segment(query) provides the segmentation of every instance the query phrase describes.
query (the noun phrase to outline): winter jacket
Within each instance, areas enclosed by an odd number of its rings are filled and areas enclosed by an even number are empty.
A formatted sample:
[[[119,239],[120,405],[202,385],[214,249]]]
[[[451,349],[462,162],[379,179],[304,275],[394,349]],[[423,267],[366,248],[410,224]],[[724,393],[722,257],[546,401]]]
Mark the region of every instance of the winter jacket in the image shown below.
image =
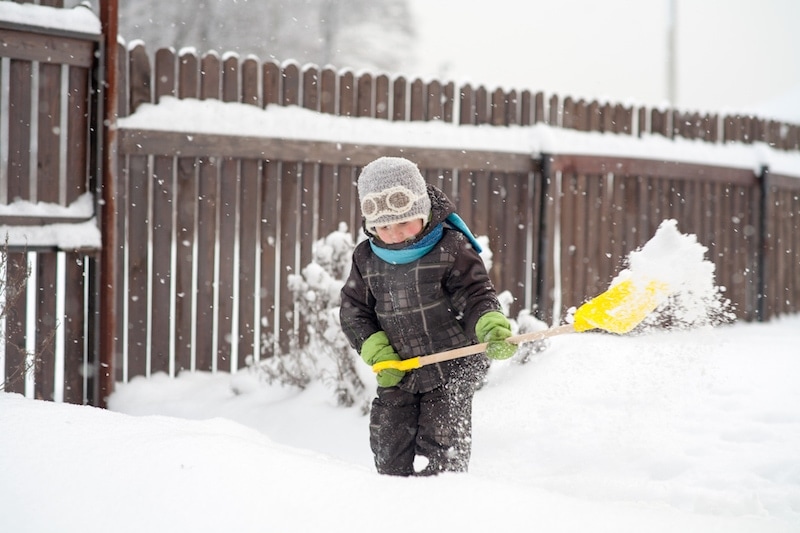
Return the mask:
[[[394,349],[402,359],[431,354],[476,343],[475,325],[479,317],[488,311],[501,309],[496,294],[482,260],[463,233],[446,225],[442,237],[433,249],[421,258],[408,264],[391,264],[380,259],[372,250],[368,241],[361,242],[354,251],[351,272],[342,290],[340,317],[343,330],[353,347],[360,352],[362,343],[371,335],[380,330],[385,331]],[[483,354],[425,366],[409,372],[398,386],[410,392],[427,392],[455,378],[482,380],[489,361]],[[438,189],[429,185],[428,192],[431,198],[432,214],[430,223],[414,242],[419,241],[454,211],[454,204]],[[373,237],[376,244],[391,248],[378,240]]]

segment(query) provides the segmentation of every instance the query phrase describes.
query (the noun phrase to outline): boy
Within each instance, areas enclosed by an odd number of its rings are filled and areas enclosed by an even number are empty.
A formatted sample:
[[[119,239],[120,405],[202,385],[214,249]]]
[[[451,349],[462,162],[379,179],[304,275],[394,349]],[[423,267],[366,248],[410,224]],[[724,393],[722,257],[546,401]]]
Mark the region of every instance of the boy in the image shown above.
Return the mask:
[[[487,355],[497,360],[512,356],[517,347],[505,341],[511,334],[510,324],[501,311],[497,296],[479,254],[481,248],[462,220],[454,212],[454,205],[441,190],[426,184],[416,165],[404,158],[382,157],[365,166],[357,180],[363,228],[368,238],[354,249],[351,272],[342,290],[341,325],[350,342],[367,364],[412,358],[481,342],[490,342]],[[481,354],[409,370],[386,369],[377,374],[378,387],[370,415],[370,443],[378,473],[405,476],[467,471],[471,448],[471,415],[473,394],[488,369],[488,360]],[[427,465],[416,473],[414,466],[416,456],[427,458]]]

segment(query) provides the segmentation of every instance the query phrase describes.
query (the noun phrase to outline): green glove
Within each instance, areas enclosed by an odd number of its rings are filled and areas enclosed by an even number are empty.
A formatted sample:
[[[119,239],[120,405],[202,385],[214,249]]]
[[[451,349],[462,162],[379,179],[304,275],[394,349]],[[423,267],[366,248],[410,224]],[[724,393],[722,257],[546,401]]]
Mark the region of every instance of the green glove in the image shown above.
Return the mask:
[[[478,321],[475,328],[478,339],[482,342],[488,342],[486,353],[488,358],[499,360],[507,359],[513,356],[517,349],[516,345],[505,341],[512,335],[510,323],[507,318],[501,313],[497,311],[491,311],[481,316]]]
[[[398,361],[401,360],[391,345],[385,332],[383,331],[378,331],[365,340],[361,348],[361,357],[367,364],[371,366],[379,362],[394,360]],[[377,382],[380,387],[389,387],[396,386],[405,376],[406,372],[398,369],[385,369],[377,373]]]

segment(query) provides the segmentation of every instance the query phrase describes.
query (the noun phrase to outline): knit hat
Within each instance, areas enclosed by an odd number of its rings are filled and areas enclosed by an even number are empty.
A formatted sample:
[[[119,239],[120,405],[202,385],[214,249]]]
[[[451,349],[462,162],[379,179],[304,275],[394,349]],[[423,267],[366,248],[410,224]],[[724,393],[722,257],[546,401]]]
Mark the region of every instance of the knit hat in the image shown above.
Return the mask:
[[[426,183],[416,164],[404,158],[396,157],[380,157],[364,167],[358,179],[358,191],[362,215],[365,220],[365,225],[368,230],[374,232],[376,227],[413,220],[418,218],[423,220],[423,225],[427,224],[431,210],[431,202],[427,192]]]

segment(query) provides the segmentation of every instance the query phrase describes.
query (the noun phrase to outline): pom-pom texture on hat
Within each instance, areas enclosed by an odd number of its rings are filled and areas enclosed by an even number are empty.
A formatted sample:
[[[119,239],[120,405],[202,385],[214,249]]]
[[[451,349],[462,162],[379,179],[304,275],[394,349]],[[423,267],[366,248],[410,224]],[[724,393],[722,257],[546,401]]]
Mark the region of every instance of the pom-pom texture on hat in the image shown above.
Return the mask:
[[[365,219],[367,229],[374,233],[376,227],[404,222],[420,218],[426,225],[431,211],[431,203],[427,191],[426,183],[416,164],[404,158],[396,157],[382,157],[373,161],[364,167],[358,179],[358,191],[362,214]]]

